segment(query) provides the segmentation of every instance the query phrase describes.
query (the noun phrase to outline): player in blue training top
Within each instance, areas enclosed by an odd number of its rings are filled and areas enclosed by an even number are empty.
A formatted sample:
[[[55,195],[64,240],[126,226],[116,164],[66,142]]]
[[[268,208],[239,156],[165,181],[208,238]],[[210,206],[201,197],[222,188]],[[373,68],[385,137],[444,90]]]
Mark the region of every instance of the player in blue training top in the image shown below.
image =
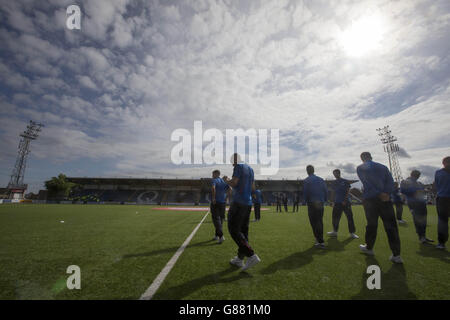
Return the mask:
[[[336,179],[333,185],[333,188],[335,196],[333,209],[332,214],[332,219],[333,231],[327,233],[328,235],[333,237],[337,237],[340,220],[343,212],[344,212],[347,218],[348,224],[348,228],[351,238],[358,239],[359,237],[355,234],[356,230],[351,207],[351,202],[349,198],[349,193],[351,185],[348,180],[341,178],[341,173],[339,169],[336,169],[332,172]]]
[[[276,212],[282,212],[281,203],[281,197],[280,193],[277,193],[276,198]]]
[[[304,197],[304,201],[306,202],[308,209],[308,214],[313,233],[316,239],[315,246],[324,250],[325,246],[323,236],[323,224],[324,204],[327,200],[327,188],[325,183],[323,179],[315,175],[314,174],[314,168],[312,165],[308,165],[306,169],[308,176],[304,181],[303,189]]]
[[[285,210],[285,212],[288,212],[288,198],[286,194],[283,194],[283,203]]]
[[[365,236],[366,244],[359,246],[362,252],[369,255],[374,255],[373,249],[377,234],[378,222],[378,218],[381,217],[388,239],[389,245],[393,253],[389,260],[395,263],[403,263],[400,253],[400,241],[397,223],[393,206],[390,200],[390,195],[394,188],[394,182],[392,176],[387,167],[379,163],[372,161],[372,155],[368,152],[363,152],[360,157],[363,163],[357,167],[357,174],[364,188],[363,195],[363,205],[367,221],[366,232]]]
[[[437,193],[436,205],[438,216],[438,242],[437,248],[445,250],[445,245],[449,238],[448,220],[450,213],[450,156],[445,158],[444,158],[442,162],[445,167],[435,172],[435,182],[434,182]]]
[[[253,194],[253,204],[255,216],[255,221],[259,221],[260,219],[260,212],[262,200],[261,190],[257,189],[256,189]]]
[[[293,212],[299,212],[299,194],[297,193],[295,193],[293,200]]]
[[[241,162],[239,155],[236,153],[232,156],[231,161],[234,167],[232,179],[225,178],[225,182],[233,188],[232,193],[232,202],[228,214],[228,229],[232,238],[238,246],[238,255],[229,262],[232,264],[243,268],[241,270],[246,270],[261,261],[250,245],[248,236],[249,228],[249,222],[252,204],[252,191],[256,190],[254,180],[254,173],[252,168],[248,165]],[[244,266],[243,260],[247,256],[247,260]]]
[[[215,228],[215,235],[214,240],[218,240],[218,243],[222,243],[225,239],[223,235],[222,227],[225,214],[226,199],[231,189],[229,185],[220,177],[220,170],[214,170],[212,174],[211,201],[210,209],[213,223]]]
[[[428,243],[433,242],[433,240],[426,238],[427,214],[427,201],[425,191],[425,186],[421,183],[418,180],[421,174],[419,170],[413,170],[408,178],[402,181],[400,185],[400,190],[406,197],[407,204],[413,217],[414,224],[419,238],[419,241],[424,244]]]

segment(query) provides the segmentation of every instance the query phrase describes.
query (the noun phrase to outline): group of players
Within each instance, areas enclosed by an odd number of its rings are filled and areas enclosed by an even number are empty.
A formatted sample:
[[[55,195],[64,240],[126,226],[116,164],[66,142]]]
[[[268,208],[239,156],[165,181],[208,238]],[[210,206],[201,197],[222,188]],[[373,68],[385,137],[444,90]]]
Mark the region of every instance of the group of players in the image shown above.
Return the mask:
[[[400,240],[397,223],[405,223],[402,217],[403,203],[399,193],[404,194],[413,217],[414,223],[420,242],[424,244],[434,242],[426,236],[427,214],[427,201],[424,190],[424,185],[418,181],[421,173],[417,170],[413,170],[410,177],[401,182],[400,186],[395,183],[388,168],[380,163],[374,162],[369,152],[363,152],[360,157],[363,163],[357,167],[357,174],[363,186],[363,206],[367,222],[365,237],[365,243],[359,246],[361,251],[368,255],[374,255],[374,249],[378,226],[378,217],[382,220],[387,235],[390,248],[392,252],[390,259],[393,263],[403,263],[400,253]],[[248,236],[251,209],[253,204],[255,211],[255,220],[260,221],[261,191],[255,188],[253,169],[249,165],[242,162],[238,154],[233,154],[231,161],[234,167],[232,178],[225,176],[221,179],[219,170],[213,171],[211,213],[216,232],[215,238],[220,244],[225,240],[222,229],[222,224],[225,219],[225,209],[227,197],[232,199],[228,213],[228,229],[231,236],[238,247],[237,255],[229,262],[245,271],[261,261],[249,243]],[[314,174],[314,167],[309,164],[306,168],[308,176],[304,181],[303,190],[304,202],[307,206],[309,219],[316,242],[315,247],[322,249],[326,248],[323,236],[323,223],[324,205],[327,201],[328,193],[325,181]],[[437,192],[436,206],[438,215],[438,240],[437,249],[446,250],[445,245],[449,238],[448,227],[448,220],[450,213],[450,156],[442,160],[443,168],[436,171],[434,184]],[[336,179],[334,185],[335,196],[332,217],[333,230],[327,233],[332,237],[337,237],[340,219],[344,211],[347,218],[350,236],[355,239],[359,238],[356,232],[349,194],[350,183],[341,177],[340,169],[335,169],[333,173]],[[298,206],[298,197],[293,202]],[[287,212],[287,198],[284,202]],[[397,211],[394,210],[394,203]]]
[[[278,194],[276,196],[276,212],[282,212],[282,206],[281,204],[283,203],[285,211],[286,212],[288,212],[288,199],[286,195],[282,195]],[[299,210],[299,198],[298,194],[295,194],[293,200],[293,212],[298,212]]]

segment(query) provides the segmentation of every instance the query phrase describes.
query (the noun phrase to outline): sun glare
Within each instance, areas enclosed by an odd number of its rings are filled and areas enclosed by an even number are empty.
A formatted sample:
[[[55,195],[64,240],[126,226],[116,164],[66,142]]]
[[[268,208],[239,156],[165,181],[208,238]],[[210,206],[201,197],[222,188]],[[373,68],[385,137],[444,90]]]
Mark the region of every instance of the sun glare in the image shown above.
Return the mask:
[[[352,22],[351,26],[342,33],[340,41],[345,51],[349,56],[360,57],[374,51],[378,48],[385,32],[385,25],[381,17],[374,15],[372,16],[364,17]]]

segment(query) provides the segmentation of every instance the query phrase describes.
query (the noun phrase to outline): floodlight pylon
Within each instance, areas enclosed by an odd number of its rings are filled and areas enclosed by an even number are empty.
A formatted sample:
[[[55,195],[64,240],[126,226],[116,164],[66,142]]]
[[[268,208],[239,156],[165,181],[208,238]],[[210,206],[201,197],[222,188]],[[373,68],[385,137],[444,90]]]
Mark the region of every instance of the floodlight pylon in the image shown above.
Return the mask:
[[[14,193],[24,193],[28,186],[24,182],[24,177],[27,161],[28,155],[30,152],[30,147],[31,141],[37,139],[41,130],[44,125],[30,120],[29,124],[24,132],[20,134],[21,139],[19,143],[18,149],[18,153],[16,159],[15,165],[11,175],[10,181],[7,187]]]
[[[400,150],[399,146],[395,143],[398,139],[392,135],[392,131],[390,130],[389,125],[385,126],[385,127],[377,129],[381,142],[382,142],[384,151],[388,154],[389,168],[393,177],[394,181],[400,183],[402,180],[402,175],[401,170],[398,159],[398,153]]]

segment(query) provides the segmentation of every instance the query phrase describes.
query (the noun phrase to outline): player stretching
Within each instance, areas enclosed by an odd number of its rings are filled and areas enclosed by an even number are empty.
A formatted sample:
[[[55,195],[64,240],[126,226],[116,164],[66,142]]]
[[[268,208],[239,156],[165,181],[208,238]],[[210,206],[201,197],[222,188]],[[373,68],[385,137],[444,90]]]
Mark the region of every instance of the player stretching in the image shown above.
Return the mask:
[[[252,168],[245,163],[241,163],[239,155],[235,153],[231,160],[234,167],[232,179],[227,179],[224,181],[233,188],[232,193],[232,202],[228,214],[228,228],[231,236],[238,246],[238,255],[231,260],[230,263],[239,267],[242,267],[242,271],[246,270],[260,262],[260,258],[255,254],[249,243],[248,235],[249,229],[249,222],[252,204],[252,191],[256,190],[254,182],[254,173]],[[243,260],[247,256],[247,260],[244,266]]]
[[[341,173],[339,169],[336,169],[332,172],[336,179],[333,186],[335,195],[333,210],[332,215],[332,219],[333,231],[326,233],[330,236],[337,237],[340,220],[343,212],[344,212],[347,218],[348,223],[348,227],[351,238],[355,239],[359,238],[355,233],[356,230],[354,222],[349,193],[351,186],[349,182],[341,177]]]
[[[220,176],[220,170],[214,170],[212,174],[212,196],[211,207],[210,207],[212,219],[215,229],[215,236],[214,240],[217,240],[219,244],[225,240],[223,235],[222,226],[224,218],[225,212],[225,208],[227,193],[230,189],[229,185],[225,183],[223,179]]]
[[[363,185],[363,205],[367,221],[366,232],[365,236],[366,244],[359,246],[362,252],[369,255],[374,255],[373,249],[377,234],[378,222],[378,218],[381,217],[388,238],[389,244],[393,254],[389,259],[395,263],[403,263],[400,253],[400,239],[393,205],[389,198],[394,188],[394,182],[392,176],[387,167],[379,163],[373,161],[370,152],[363,152],[360,157],[363,163],[357,167],[357,173],[359,178]]]
[[[323,224],[324,204],[327,200],[327,188],[325,183],[323,179],[315,175],[314,174],[314,168],[312,165],[307,165],[306,170],[309,177],[304,180],[304,200],[308,207],[308,214],[313,233],[316,239],[315,246],[319,248],[325,248],[323,236]]]
[[[401,192],[405,195],[407,200],[407,204],[412,214],[414,223],[419,239],[420,243],[426,244],[434,241],[433,240],[426,238],[427,214],[427,210],[426,197],[424,190],[424,185],[418,181],[421,174],[419,170],[413,170],[409,178],[401,182],[400,188]]]
[[[445,157],[442,162],[445,167],[435,172],[435,185],[437,192],[436,206],[438,215],[438,245],[435,247],[439,249],[445,250],[445,244],[448,240],[449,236],[448,225],[448,221],[450,213],[450,157]]]

